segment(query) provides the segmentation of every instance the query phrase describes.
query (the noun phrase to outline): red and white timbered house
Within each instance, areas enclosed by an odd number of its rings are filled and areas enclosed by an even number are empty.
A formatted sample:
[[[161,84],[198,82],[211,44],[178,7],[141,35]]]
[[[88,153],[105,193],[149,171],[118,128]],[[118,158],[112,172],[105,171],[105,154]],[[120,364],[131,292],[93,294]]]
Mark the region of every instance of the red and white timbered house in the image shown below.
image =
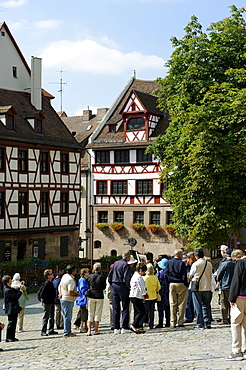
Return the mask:
[[[50,101],[52,97],[41,88],[41,59],[32,57],[32,69],[30,70],[22,54],[6,24],[1,22],[0,27],[0,143],[0,261],[22,259],[32,256],[40,258],[78,256],[78,245],[80,218],[80,146],[51,106]]]

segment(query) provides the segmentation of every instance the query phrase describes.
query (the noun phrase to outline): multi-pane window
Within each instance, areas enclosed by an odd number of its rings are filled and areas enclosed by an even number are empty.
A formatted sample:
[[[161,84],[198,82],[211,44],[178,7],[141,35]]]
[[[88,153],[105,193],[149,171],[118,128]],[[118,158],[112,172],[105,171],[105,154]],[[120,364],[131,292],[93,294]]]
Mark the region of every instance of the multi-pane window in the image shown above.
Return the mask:
[[[136,223],[144,223],[144,213],[143,211],[139,211],[137,212],[133,212],[133,222]]]
[[[61,153],[61,172],[64,173],[68,173],[69,165],[69,160],[68,153]]]
[[[144,130],[145,128],[145,122],[143,118],[141,117],[135,117],[137,118],[133,118],[129,119],[129,120],[127,124],[127,129],[128,131],[135,130]]]
[[[27,162],[28,156],[28,151],[26,150],[19,150],[19,171],[22,172],[27,172],[28,170],[28,160]]]
[[[101,151],[96,151],[95,154],[95,163],[98,164],[108,164],[110,163],[109,158],[109,151],[103,150]]]
[[[114,214],[114,222],[120,222],[124,224],[124,211],[115,211]]]
[[[3,217],[4,215],[4,192],[0,192],[0,217]]]
[[[42,134],[43,130],[42,120],[40,119],[36,119],[36,133]]]
[[[167,211],[166,214],[166,223],[168,224],[172,224],[173,223],[172,219],[173,215],[172,211]]]
[[[41,173],[46,173],[50,172],[47,170],[49,169],[48,162],[48,152],[41,152],[40,155],[40,169]]]
[[[98,181],[97,184],[97,194],[100,195],[106,195],[107,193],[107,181]]]
[[[3,171],[5,167],[5,163],[4,152],[4,148],[0,148],[0,171]]]
[[[61,214],[68,214],[68,193],[66,192],[62,192],[61,195]]]
[[[28,212],[27,213],[28,207],[27,196],[27,192],[19,192],[19,216],[27,216]]]
[[[116,150],[115,153],[115,163],[128,163],[129,161],[129,150]]]
[[[149,195],[153,193],[153,184],[152,180],[137,180],[137,194],[142,195]]]
[[[150,224],[160,225],[160,212],[158,211],[154,211],[156,212],[150,212]]]
[[[127,182],[126,180],[122,180],[118,181],[119,180],[115,181],[112,181],[112,194],[127,194]]]
[[[47,192],[41,192],[41,215],[48,215],[48,209],[49,193]]]
[[[14,115],[9,115],[9,114],[7,115],[6,128],[10,130],[14,130],[15,128],[15,119]]]
[[[145,154],[145,150],[147,149],[137,149],[137,162],[152,162],[152,154]]]
[[[161,195],[163,195],[163,194],[167,189],[168,191],[168,182],[166,181],[167,182],[162,182],[161,185]]]
[[[101,223],[108,223],[108,211],[98,211],[98,222]]]

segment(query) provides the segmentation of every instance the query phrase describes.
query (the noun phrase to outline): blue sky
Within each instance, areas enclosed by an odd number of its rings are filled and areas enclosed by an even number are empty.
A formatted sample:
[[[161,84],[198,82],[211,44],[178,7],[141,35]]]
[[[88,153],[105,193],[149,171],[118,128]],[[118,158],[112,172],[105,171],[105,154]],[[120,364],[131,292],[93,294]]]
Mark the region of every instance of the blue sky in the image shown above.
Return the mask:
[[[132,75],[132,71],[136,70],[137,78],[149,80],[165,75],[166,70],[163,66],[172,53],[170,38],[174,36],[181,38],[184,33],[183,29],[189,21],[192,15],[196,15],[205,29],[212,23],[229,16],[229,6],[233,4],[239,7],[246,6],[245,1],[229,0],[69,0],[0,0],[0,22],[5,21],[29,64],[32,55],[43,58],[43,87],[57,98],[52,103],[56,110],[60,111],[60,96],[59,91],[60,71],[63,71],[63,103],[63,108],[69,116],[80,114],[82,110],[88,107],[110,107],[116,97]]]

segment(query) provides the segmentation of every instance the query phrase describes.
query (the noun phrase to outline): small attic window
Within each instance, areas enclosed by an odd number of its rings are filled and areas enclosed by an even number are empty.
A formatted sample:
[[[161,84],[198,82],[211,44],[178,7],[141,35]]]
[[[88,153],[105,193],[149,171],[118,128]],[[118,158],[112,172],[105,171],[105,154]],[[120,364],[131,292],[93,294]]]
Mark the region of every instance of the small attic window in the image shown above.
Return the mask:
[[[86,129],[88,132],[92,127],[92,125],[88,125]]]
[[[111,133],[115,133],[116,131],[116,125],[114,124],[109,124],[108,127],[108,132]]]
[[[5,32],[3,31],[1,31],[1,36],[5,37],[3,36],[5,36]]]
[[[9,130],[15,130],[15,116],[11,114],[7,114],[6,119],[6,128]]]
[[[36,133],[41,134],[43,133],[43,123],[41,119],[36,119]]]
[[[12,67],[13,77],[15,78],[19,77],[17,75],[17,67],[15,66]]]

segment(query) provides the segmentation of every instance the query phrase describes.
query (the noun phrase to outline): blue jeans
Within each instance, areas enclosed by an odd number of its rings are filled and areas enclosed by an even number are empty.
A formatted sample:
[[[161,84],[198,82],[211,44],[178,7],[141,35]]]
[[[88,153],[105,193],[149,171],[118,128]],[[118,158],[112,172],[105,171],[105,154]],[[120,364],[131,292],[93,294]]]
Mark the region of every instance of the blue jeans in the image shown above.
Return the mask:
[[[194,309],[192,297],[192,293],[190,289],[188,289],[188,297],[186,306],[185,319],[185,320],[189,321],[193,321],[194,317]]]
[[[198,326],[202,328],[206,325],[206,326],[210,326],[211,324],[211,306],[212,292],[210,291],[200,291],[198,292],[192,292],[193,301],[196,314],[196,320],[197,326]]]
[[[64,324],[64,336],[65,336],[71,333],[71,326],[72,314],[73,310],[74,302],[70,302],[62,300],[60,300],[62,313],[63,314]]]

